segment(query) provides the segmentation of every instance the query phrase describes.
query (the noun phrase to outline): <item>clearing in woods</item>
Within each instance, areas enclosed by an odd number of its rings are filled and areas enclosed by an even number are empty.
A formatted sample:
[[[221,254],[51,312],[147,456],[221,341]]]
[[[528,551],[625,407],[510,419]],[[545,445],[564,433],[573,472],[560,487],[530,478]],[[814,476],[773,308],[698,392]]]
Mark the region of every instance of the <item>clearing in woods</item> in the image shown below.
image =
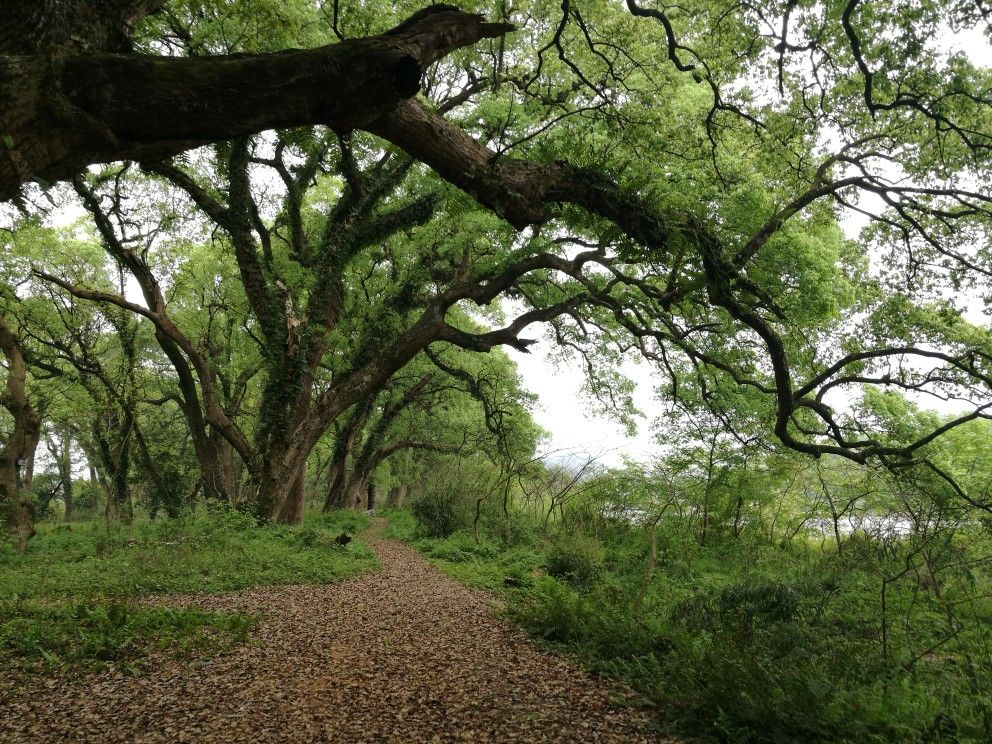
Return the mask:
[[[262,614],[256,643],[242,644],[230,653],[205,662],[166,658],[144,676],[134,678],[118,670],[84,677],[36,677],[26,686],[0,691],[0,740],[6,742],[81,741],[96,742],[308,742],[312,741],[621,742],[657,741],[643,713],[611,704],[609,688],[561,657],[536,648],[521,630],[495,617],[490,596],[452,581],[406,545],[380,537],[384,520],[377,520],[368,539],[384,564],[381,571],[323,586],[270,587],[224,594],[169,597],[167,603]]]

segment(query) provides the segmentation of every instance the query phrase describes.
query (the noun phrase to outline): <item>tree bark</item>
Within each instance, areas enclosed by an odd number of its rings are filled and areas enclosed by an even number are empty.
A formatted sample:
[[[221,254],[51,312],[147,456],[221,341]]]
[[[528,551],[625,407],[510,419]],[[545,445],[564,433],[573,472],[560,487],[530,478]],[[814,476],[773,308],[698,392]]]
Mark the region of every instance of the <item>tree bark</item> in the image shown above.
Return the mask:
[[[0,316],[0,350],[7,359],[7,382],[0,401],[13,418],[13,429],[0,450],[0,505],[6,529],[14,541],[14,547],[17,552],[23,552],[26,548],[28,541],[34,534],[35,505],[30,491],[23,482],[22,472],[33,457],[41,435],[41,424],[40,417],[32,406],[27,394],[27,367],[17,337]]]
[[[366,480],[362,475],[358,474],[349,479],[345,492],[346,508],[357,510],[361,509],[365,499],[368,487]]]
[[[325,513],[338,509],[346,508],[345,491],[346,471],[344,462],[336,461],[332,465],[330,470],[323,509],[324,514]]]
[[[64,521],[71,521],[74,510],[74,497],[72,473],[70,467],[63,471],[61,461],[60,464],[60,476],[62,480],[63,488],[63,502],[65,507],[64,514]]]
[[[165,4],[166,0],[6,0],[0,22],[0,54],[16,54],[25,55],[41,53],[57,48],[79,51],[95,50],[110,51],[127,51],[130,47],[130,31],[135,23]]]
[[[135,436],[139,449],[139,463],[147,478],[151,483],[154,490],[155,496],[151,510],[153,520],[158,506],[164,507],[168,517],[174,519],[180,515],[181,507],[181,502],[177,494],[173,493],[166,481],[165,477],[152,456],[141,429],[135,421]]]
[[[107,493],[107,502],[106,513],[108,517],[117,519],[126,524],[133,522],[133,504],[129,480],[131,464],[131,439],[133,419],[134,414],[126,412],[122,421],[117,412],[112,412],[103,423],[96,423],[94,430],[94,435],[97,441],[100,461],[106,474],[105,488]]]
[[[98,496],[99,478],[97,469],[90,458],[90,454],[86,452],[88,461],[88,467],[89,501],[88,508],[92,514],[96,514],[98,507]]]
[[[303,520],[305,509],[305,495],[306,466],[305,461],[292,482],[276,516],[276,521],[288,524],[300,524]]]
[[[330,471],[323,510],[325,513],[336,509],[347,508],[347,484],[349,477],[348,463],[359,437],[364,429],[378,396],[378,391],[356,406],[337,430],[334,449],[332,455],[333,460]]]
[[[155,161],[210,142],[231,139],[269,129],[324,124],[344,133],[370,123],[419,91],[421,75],[427,66],[459,48],[506,34],[513,27],[504,23],[485,23],[482,18],[446,5],[435,5],[420,11],[388,33],[310,50],[292,50],[274,54],[181,58],[94,52],[82,53],[55,38],[8,44],[0,56],[0,173],[0,201],[12,198],[21,184],[34,179],[53,181],[68,178],[90,164],[120,160]],[[43,27],[51,21],[30,10],[20,22]],[[121,45],[110,34],[95,46],[109,53]],[[10,29],[4,36],[17,38]]]
[[[72,469],[72,440],[70,432],[61,428],[53,432],[51,436],[46,436],[46,445],[49,453],[55,461],[62,489],[62,498],[64,505],[64,521],[71,521],[74,508]]]

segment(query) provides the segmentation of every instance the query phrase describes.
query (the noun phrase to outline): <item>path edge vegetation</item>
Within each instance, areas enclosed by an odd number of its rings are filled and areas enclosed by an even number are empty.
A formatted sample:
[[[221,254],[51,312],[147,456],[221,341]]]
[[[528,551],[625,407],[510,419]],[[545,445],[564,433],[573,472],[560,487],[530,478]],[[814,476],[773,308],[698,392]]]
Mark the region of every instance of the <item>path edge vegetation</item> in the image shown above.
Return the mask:
[[[568,656],[592,673],[618,682],[634,693],[622,702],[651,709],[659,733],[707,741],[935,742],[939,741],[984,742],[990,735],[988,704],[970,687],[986,677],[957,678],[924,659],[934,648],[926,649],[901,667],[879,655],[877,629],[866,607],[878,602],[877,585],[865,583],[881,565],[902,566],[899,554],[889,557],[876,552],[872,536],[855,532],[845,538],[843,554],[814,541],[804,546],[794,539],[778,544],[723,535],[702,546],[677,518],[660,527],[602,518],[602,503],[592,496],[594,529],[586,506],[574,503],[551,528],[516,509],[511,526],[491,513],[480,531],[465,516],[455,529],[438,531],[430,509],[414,517],[416,509],[389,510],[386,536],[409,544],[449,577],[495,597],[503,617],[523,628],[536,643]],[[916,590],[889,584],[891,609],[897,615],[916,604]],[[959,656],[962,666],[981,664],[983,635],[979,626],[972,651]],[[919,609],[923,623],[940,623],[941,608]],[[992,615],[987,602],[975,620]],[[727,560],[743,564],[727,569]]]
[[[0,660],[24,674],[101,672],[111,665],[137,675],[159,654],[204,658],[231,650],[238,643],[265,641],[258,628],[265,618],[248,614],[207,611],[197,608],[197,596],[284,585],[332,583],[380,568],[378,560],[359,535],[370,523],[368,516],[350,510],[308,515],[301,526],[260,524],[237,512],[191,515],[175,520],[138,520],[129,525],[94,522],[46,525],[26,553],[16,554],[7,547],[0,563]],[[344,533],[354,538],[343,546],[339,539]]]

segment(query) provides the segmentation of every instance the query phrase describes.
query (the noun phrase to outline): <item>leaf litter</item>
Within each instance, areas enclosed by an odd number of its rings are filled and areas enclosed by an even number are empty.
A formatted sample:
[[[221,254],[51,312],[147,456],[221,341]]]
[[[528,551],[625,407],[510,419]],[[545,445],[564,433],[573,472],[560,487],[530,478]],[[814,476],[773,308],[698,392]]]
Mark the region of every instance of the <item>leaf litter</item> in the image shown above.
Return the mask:
[[[648,712],[613,703],[626,692],[617,685],[593,677],[562,656],[536,647],[519,627],[497,617],[492,597],[448,578],[407,545],[380,537],[382,523],[379,519],[367,539],[382,560],[382,570],[323,586],[278,586],[226,593],[157,597],[153,602],[218,611],[260,614],[254,640],[211,659],[152,657],[141,677],[119,668],[84,676],[60,673],[14,679],[0,672],[0,742],[194,742],[206,744],[232,742],[659,742]]]

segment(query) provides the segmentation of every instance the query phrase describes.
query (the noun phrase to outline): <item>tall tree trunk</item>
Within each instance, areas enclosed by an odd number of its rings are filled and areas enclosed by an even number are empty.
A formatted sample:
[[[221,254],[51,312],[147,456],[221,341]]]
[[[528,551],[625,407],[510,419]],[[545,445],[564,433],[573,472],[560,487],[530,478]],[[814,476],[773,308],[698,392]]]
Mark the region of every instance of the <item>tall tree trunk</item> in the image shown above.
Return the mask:
[[[71,521],[74,508],[74,497],[72,471],[72,436],[65,428],[54,432],[52,437],[46,439],[48,449],[56,463],[62,488],[62,497],[64,505],[64,521]]]
[[[27,454],[25,464],[21,475],[22,481],[22,488],[29,493],[33,491],[33,482],[35,471],[36,456],[37,448],[40,438],[34,440],[34,445]]]
[[[238,482],[233,448],[217,429],[211,427],[206,437],[193,437],[193,445],[201,471],[204,495],[209,500],[227,504],[234,504],[237,498]]]
[[[99,507],[98,496],[99,479],[97,469],[87,454],[88,460],[88,465],[89,501],[88,508],[92,514],[96,514]]]
[[[129,481],[130,465],[130,444],[131,436],[129,416],[122,422],[116,412],[108,416],[103,424],[96,424],[94,434],[97,442],[100,461],[105,474],[105,480],[103,484],[107,494],[106,516],[130,524],[133,520],[133,507]]]
[[[347,493],[347,484],[349,479],[348,462],[371,413],[377,394],[372,394],[353,409],[337,430],[334,449],[331,455],[333,459],[330,472],[323,510],[325,513],[336,509],[349,508]]]
[[[353,474],[349,479],[345,492],[346,506],[350,509],[360,510],[364,502],[367,491],[367,484],[364,478],[359,474]]]
[[[23,552],[34,533],[35,506],[33,496],[25,485],[23,474],[29,462],[32,462],[41,434],[41,422],[27,395],[27,367],[17,338],[0,315],[0,350],[7,359],[7,383],[0,401],[13,418],[13,429],[0,450],[0,505],[6,530],[13,538],[15,551]]]
[[[386,503],[387,507],[394,508],[402,507],[407,497],[409,490],[409,485],[405,483],[402,483],[397,486],[392,487],[388,493]]]
[[[71,521],[74,511],[74,494],[71,468],[60,476],[63,486],[64,521]]]
[[[347,481],[346,463],[341,461],[336,461],[331,466],[323,509],[325,513],[331,511],[347,507],[345,488]]]
[[[152,518],[154,518],[158,507],[164,508],[168,517],[174,519],[180,515],[181,503],[179,496],[171,490],[162,472],[152,457],[148,446],[140,427],[135,423],[135,436],[139,451],[138,462],[146,477],[151,482],[154,495],[151,511]]]

